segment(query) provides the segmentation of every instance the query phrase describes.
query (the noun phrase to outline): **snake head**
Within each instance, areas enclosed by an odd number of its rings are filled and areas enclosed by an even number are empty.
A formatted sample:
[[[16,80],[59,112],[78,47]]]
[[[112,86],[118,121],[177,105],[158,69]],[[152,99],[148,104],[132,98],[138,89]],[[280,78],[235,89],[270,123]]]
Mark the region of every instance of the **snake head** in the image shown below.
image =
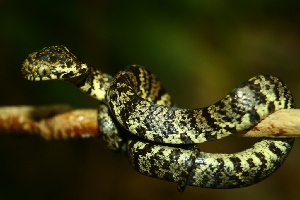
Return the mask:
[[[63,80],[71,79],[80,76],[84,75],[88,70],[87,65],[78,60],[76,56],[71,53],[66,47],[61,45],[57,46],[46,47],[40,50],[29,55],[27,59],[24,62],[22,66],[21,71],[25,79],[32,81],[52,80],[56,79]]]

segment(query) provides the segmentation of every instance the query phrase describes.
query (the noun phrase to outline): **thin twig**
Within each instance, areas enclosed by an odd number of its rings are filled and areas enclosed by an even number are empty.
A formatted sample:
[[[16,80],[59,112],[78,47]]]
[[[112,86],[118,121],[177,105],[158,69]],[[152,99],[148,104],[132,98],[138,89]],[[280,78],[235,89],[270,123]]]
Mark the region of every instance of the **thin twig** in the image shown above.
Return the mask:
[[[97,109],[71,109],[71,107],[67,105],[54,105],[52,106],[42,106],[38,107],[28,106],[16,106],[0,107],[0,134],[19,133],[36,134],[48,139],[58,139],[81,138],[94,137],[98,135],[97,120]],[[294,109],[289,109],[287,110],[281,110],[272,114],[263,120],[256,126],[247,132],[239,133],[235,136],[250,137],[300,137],[300,110]]]

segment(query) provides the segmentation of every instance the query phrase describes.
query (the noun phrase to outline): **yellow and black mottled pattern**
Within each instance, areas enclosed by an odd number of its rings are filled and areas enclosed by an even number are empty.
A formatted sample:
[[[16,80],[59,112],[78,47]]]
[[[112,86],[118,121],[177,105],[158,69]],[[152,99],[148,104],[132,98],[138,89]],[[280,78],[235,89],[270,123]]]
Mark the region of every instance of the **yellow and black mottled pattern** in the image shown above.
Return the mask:
[[[173,147],[159,145],[154,143],[136,140],[131,140],[129,143],[128,154],[131,165],[138,171],[143,174],[160,179],[178,183],[178,188],[181,192],[186,185],[209,188],[227,189],[245,187],[258,183],[271,175],[282,165],[292,148],[294,139],[263,139],[250,148],[244,151],[232,154],[209,153]]]
[[[202,152],[197,158],[191,173],[190,173],[187,184],[192,186],[196,186],[210,188],[235,188],[248,186],[259,182],[270,176],[272,174],[282,165],[291,150],[294,140],[295,139],[262,139],[249,149],[238,153],[230,154],[215,154]]]
[[[30,54],[23,64],[21,70],[22,73],[27,80],[34,81],[57,80],[64,80],[70,82],[83,91],[97,99],[101,101],[105,100],[106,91],[110,85],[112,78],[110,75],[103,73],[99,70],[95,70],[92,68],[88,68],[86,64],[77,59],[66,47],[59,45],[61,46],[56,46],[46,47],[37,52]]]
[[[120,72],[113,78],[109,75],[94,69],[81,62],[64,46],[51,46],[31,54],[24,62],[21,70],[25,78],[32,81],[51,80],[57,79],[70,82],[83,91],[100,101],[98,116],[99,130],[110,149],[116,150],[120,149],[128,151],[128,156],[131,164],[137,171],[148,176],[178,183],[178,191],[183,191],[186,185],[213,188],[235,188],[248,186],[256,183],[269,176],[279,168],[288,155],[292,147],[294,139],[263,139],[259,141],[252,147],[244,151],[232,154],[214,154],[202,152],[194,144],[218,139],[252,127],[265,117],[277,110],[290,108],[294,107],[292,94],[284,83],[277,78],[272,76],[262,75],[254,77],[238,86],[221,100],[209,107],[194,109],[184,109],[173,107],[170,95],[165,91],[155,75],[141,66],[133,65]],[[136,136],[130,135],[124,128]]]
[[[108,93],[108,97],[109,105],[113,114],[120,124],[121,124],[130,132],[142,138],[156,142],[174,144],[184,144],[201,143],[207,141],[212,141],[252,127],[267,116],[277,110],[288,108],[293,108],[293,100],[292,95],[284,83],[277,78],[272,76],[262,75],[254,77],[243,83],[233,90],[220,101],[208,107],[195,109],[184,109],[158,105],[155,101],[150,101],[140,94],[145,92],[140,87],[136,80],[143,69],[136,66],[129,66],[127,69],[119,73],[114,79]],[[163,98],[165,96],[158,96]]]

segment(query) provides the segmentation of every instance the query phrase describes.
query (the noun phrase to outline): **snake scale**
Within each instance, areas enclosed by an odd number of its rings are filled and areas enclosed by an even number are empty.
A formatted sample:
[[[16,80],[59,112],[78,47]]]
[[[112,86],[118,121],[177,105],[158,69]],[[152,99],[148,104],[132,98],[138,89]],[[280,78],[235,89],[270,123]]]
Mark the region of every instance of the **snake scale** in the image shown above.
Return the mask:
[[[79,60],[65,46],[50,46],[30,54],[23,64],[21,70],[25,78],[30,81],[61,80],[67,81],[73,84],[84,92],[97,99],[100,103],[98,114],[99,131],[110,148],[114,150],[121,149],[128,152],[129,161],[136,171],[149,176],[178,183],[178,190],[183,191],[186,185],[210,188],[236,188],[248,186],[261,181],[269,176],[279,168],[287,157],[295,140],[290,138],[280,139],[261,139],[250,148],[238,153],[228,154],[208,153],[199,151],[196,143],[216,140],[250,128],[275,111],[282,109],[294,108],[293,97],[286,85],[276,77],[264,75],[256,76],[241,84],[222,99],[211,106],[195,109],[184,109],[175,107],[170,96],[165,90],[154,74],[141,66],[132,65],[121,71],[114,77],[88,66]]]

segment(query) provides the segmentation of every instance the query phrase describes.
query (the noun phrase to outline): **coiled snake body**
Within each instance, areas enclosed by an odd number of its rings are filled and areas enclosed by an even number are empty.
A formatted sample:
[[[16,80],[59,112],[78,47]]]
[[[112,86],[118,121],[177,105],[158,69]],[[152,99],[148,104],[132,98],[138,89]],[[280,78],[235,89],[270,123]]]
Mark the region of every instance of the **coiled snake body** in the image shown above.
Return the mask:
[[[238,153],[230,154],[216,154],[201,152],[195,144],[207,141],[212,141],[252,127],[268,115],[277,110],[290,108],[294,107],[292,95],[286,85],[276,77],[262,75],[251,78],[234,89],[220,101],[208,107],[197,109],[185,109],[173,107],[170,95],[165,91],[161,84],[153,74],[141,66],[133,65],[120,72],[114,77],[88,66],[80,61],[65,46],[53,46],[44,48],[37,52],[30,54],[23,64],[22,71],[25,78],[32,81],[53,80],[57,79],[70,82],[82,90],[100,101],[98,116],[99,131],[103,134],[103,139],[108,143],[108,147],[114,150],[120,149],[127,150],[131,165],[139,172],[149,176],[178,183],[178,188],[181,192],[188,185],[212,188],[234,188],[247,186],[257,183],[269,176],[279,168],[290,152],[294,139],[262,139],[246,150]],[[124,134],[123,127],[134,135]]]

